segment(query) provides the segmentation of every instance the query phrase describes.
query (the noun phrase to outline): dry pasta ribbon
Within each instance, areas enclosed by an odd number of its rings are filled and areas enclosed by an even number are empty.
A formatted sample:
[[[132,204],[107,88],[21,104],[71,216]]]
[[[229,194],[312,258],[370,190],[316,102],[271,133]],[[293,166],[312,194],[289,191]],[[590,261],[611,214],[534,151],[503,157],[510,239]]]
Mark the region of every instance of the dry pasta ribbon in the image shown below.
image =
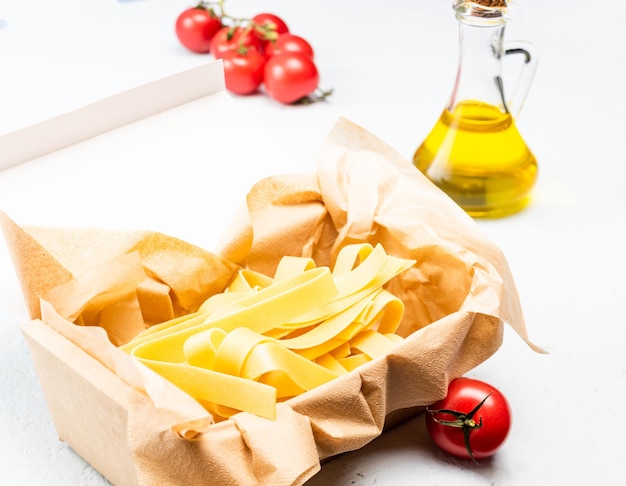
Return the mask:
[[[312,259],[288,256],[282,258],[273,277],[242,269],[224,291],[207,299],[195,313],[153,326],[121,347],[141,363],[157,372],[197,399],[219,420],[244,411],[274,420],[276,403],[312,389],[387,353],[401,342],[402,338],[395,334],[404,312],[403,302],[382,287],[393,278],[413,265],[415,261],[389,256],[381,245],[355,244],[344,247],[339,253],[333,268],[317,267]]]

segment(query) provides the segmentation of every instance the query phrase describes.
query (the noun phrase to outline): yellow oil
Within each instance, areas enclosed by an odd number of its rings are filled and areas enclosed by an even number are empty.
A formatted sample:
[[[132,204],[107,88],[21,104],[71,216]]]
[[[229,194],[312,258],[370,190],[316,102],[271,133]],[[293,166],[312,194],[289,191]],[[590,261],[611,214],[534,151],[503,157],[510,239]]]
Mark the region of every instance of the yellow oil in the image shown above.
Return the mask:
[[[478,101],[465,101],[457,105],[453,111],[445,110],[428,136],[414,154],[413,164],[463,208],[470,215],[477,218],[498,218],[518,212],[528,204],[531,191],[537,179],[537,162],[521,136],[510,114],[502,112],[498,107]]]

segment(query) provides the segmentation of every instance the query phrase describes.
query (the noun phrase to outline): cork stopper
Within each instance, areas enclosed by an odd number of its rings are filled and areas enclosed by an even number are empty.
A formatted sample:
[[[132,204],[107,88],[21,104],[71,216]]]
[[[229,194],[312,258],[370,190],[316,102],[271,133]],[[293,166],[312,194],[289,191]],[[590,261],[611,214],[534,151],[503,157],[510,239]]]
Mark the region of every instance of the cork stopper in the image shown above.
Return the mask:
[[[459,17],[465,18],[472,17],[478,19],[497,19],[502,18],[507,14],[508,6],[508,0],[454,0],[453,7]]]
[[[474,2],[472,2],[485,7],[491,7],[506,8],[508,3],[504,0],[474,0]]]

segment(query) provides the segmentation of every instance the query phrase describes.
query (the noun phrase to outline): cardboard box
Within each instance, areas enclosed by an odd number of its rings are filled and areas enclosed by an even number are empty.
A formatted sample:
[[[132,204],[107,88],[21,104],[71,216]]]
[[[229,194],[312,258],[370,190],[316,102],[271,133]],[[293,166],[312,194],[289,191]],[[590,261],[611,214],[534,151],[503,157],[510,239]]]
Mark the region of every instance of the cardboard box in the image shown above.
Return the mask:
[[[496,248],[475,231],[472,220],[422,176],[407,168],[394,152],[362,130],[343,120],[330,137],[326,155],[373,153],[366,160],[372,170],[382,169],[379,176],[396,182],[395,204],[410,203],[409,224],[399,220],[397,241],[390,225],[380,238],[400,252],[405,251],[421,258],[412,280],[414,298],[400,281],[395,287],[409,299],[422,300],[410,315],[423,321],[396,350],[316,389],[279,404],[275,422],[245,412],[211,426],[191,439],[158,426],[159,414],[148,396],[113,371],[116,358],[95,358],[88,346],[77,346],[71,330],[64,336],[58,332],[66,324],[36,319],[38,297],[73,274],[71,264],[53,274],[36,275],[38,268],[54,261],[55,255],[5,217],[3,228],[12,248],[17,268],[31,278],[22,281],[34,320],[22,326],[59,436],[115,485],[232,484],[302,484],[319,470],[321,462],[335,455],[360,448],[390,427],[446,394],[447,382],[488,358],[500,346],[503,322],[508,322],[526,339],[523,319],[507,263]],[[180,140],[148,142],[175,121],[182,132],[185,126],[197,126],[199,118],[215,124],[215,112],[206,115],[210,107],[222,115],[220,129],[231,133],[231,140],[217,140],[223,147],[235,138],[241,119],[224,111],[232,108],[219,82],[219,71],[214,64],[128,92],[57,120],[49,126],[60,129],[59,144],[70,148],[41,156],[55,163],[92,157],[106,158],[137,146],[155,155],[169,144],[180,144]],[[237,177],[237,189],[226,195],[207,194],[215,205],[237,206],[236,200],[259,203],[267,221],[285,223],[271,211],[292,203],[298,211],[312,209],[306,198],[314,196],[319,182],[316,173],[296,178],[271,178],[255,183],[263,172],[282,172],[280,161],[256,171],[241,175],[238,166],[225,167],[226,177],[210,183],[219,188],[229,178]],[[297,231],[276,235],[244,252],[235,246],[224,254],[241,256],[238,266],[256,262],[262,267],[277,256],[273,240],[302,249],[311,230],[299,226]],[[216,222],[211,235],[191,230],[188,217],[177,217],[167,232],[208,249],[232,214],[210,214]],[[312,217],[322,237],[353,238],[349,229],[332,226],[346,216],[337,207],[321,210],[340,212],[318,219],[320,207],[317,195]],[[188,191],[198,182],[183,172],[199,162],[201,142],[196,140],[172,171],[172,178],[185,183],[180,190]],[[13,148],[12,164],[31,156],[19,150],[23,137],[40,133],[41,127],[34,127],[31,134],[11,135],[0,143]],[[76,125],[93,117],[109,119],[88,134],[75,132]],[[370,171],[364,170],[365,178],[354,177],[373,194],[381,194]],[[183,100],[175,96],[167,103],[161,99],[164,93],[195,86]],[[135,106],[134,98],[141,107],[134,117],[116,117],[119,107]],[[409,252],[405,244],[425,228],[421,245]],[[91,226],[101,226],[97,216],[88,211],[80,217]],[[131,200],[123,200],[111,210],[121,215]],[[284,191],[280,205],[271,200],[274,191]],[[283,197],[291,191],[305,198],[303,207],[298,207],[303,198]],[[319,172],[320,179],[333,178],[333,166],[329,172]],[[71,259],[86,264],[81,255],[73,254]],[[130,161],[124,160],[115,164],[116,170]],[[361,230],[361,220],[351,223]],[[452,305],[445,301],[456,293]],[[382,205],[393,209],[394,201]],[[354,207],[367,211],[367,204]],[[412,182],[422,189],[414,192]],[[207,76],[214,81],[204,85]]]
[[[128,414],[131,400],[141,400],[141,393],[125,383],[111,371],[84,351],[39,320],[34,320],[23,324],[21,328],[31,352],[33,362],[45,396],[59,438],[67,444],[93,467],[114,484],[127,486],[155,484],[150,482],[142,482],[138,477],[132,452],[127,440]],[[384,429],[392,428],[419,413],[422,408],[409,408],[396,411],[386,418]],[[235,484],[224,478],[223,484]],[[215,484],[211,478],[205,484]]]
[[[133,486],[139,484],[126,437],[129,401],[129,395],[138,392],[124,383],[112,372],[85,352],[42,322],[34,320],[23,324],[21,328],[31,352],[33,361],[51,416],[60,439],[65,442],[85,460],[114,484]],[[92,385],[98,382],[98,388]]]
[[[215,62],[132,89],[93,103],[76,110],[0,136],[0,170],[26,162],[148,117],[224,90],[223,78],[220,74],[221,62]]]

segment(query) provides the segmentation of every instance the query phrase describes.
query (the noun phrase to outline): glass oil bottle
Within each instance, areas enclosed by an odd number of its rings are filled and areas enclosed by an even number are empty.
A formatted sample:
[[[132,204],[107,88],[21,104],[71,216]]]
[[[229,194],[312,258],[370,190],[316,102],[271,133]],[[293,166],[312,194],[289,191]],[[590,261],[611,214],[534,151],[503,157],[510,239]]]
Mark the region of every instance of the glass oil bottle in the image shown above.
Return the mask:
[[[477,218],[498,218],[518,212],[527,205],[537,177],[537,161],[517,129],[515,122],[532,81],[537,61],[532,45],[524,42],[504,42],[507,7],[505,0],[480,0],[470,1],[456,0],[453,5],[458,20],[460,52],[458,71],[452,95],[440,118],[414,155],[413,164],[462,207],[471,216]],[[520,54],[525,57],[512,98],[506,97],[502,75],[502,60],[508,54]]]

